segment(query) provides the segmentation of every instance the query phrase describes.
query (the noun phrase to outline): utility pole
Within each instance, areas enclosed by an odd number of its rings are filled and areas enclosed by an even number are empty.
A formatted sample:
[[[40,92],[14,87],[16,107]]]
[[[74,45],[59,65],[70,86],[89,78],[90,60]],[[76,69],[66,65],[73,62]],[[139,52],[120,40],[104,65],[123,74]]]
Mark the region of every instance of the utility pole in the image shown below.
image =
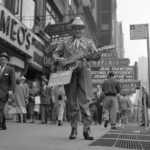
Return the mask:
[[[148,65],[148,90],[150,96],[150,52],[149,39],[149,24],[146,24],[147,38],[147,51]]]

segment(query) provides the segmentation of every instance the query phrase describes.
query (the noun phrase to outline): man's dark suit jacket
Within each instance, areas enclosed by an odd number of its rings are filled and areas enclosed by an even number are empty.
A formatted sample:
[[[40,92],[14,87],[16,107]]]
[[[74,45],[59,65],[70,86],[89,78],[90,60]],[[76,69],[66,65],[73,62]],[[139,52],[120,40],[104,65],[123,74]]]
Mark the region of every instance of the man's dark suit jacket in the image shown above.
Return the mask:
[[[48,105],[52,104],[51,103],[52,93],[52,89],[50,87],[46,87],[44,91],[44,89],[45,88],[41,87],[41,91],[40,96],[41,100],[41,104]]]
[[[2,98],[7,99],[8,97],[8,91],[16,92],[15,91],[16,81],[15,72],[13,68],[8,66],[6,66],[3,71],[2,75],[0,77],[0,98]]]
[[[99,108],[100,106],[100,105],[104,99],[105,97],[105,95],[103,91],[102,90],[99,97],[98,98],[97,92],[98,91],[94,92],[95,97],[97,100],[96,106],[97,105]]]

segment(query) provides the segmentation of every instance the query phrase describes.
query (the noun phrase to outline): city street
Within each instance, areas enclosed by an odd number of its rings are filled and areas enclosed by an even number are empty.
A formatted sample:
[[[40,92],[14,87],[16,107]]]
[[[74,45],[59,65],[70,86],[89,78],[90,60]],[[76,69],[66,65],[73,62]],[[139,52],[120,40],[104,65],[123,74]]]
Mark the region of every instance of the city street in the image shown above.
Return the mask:
[[[69,123],[65,122],[63,126],[60,126],[48,124],[39,124],[39,121],[35,121],[37,122],[33,124],[27,123],[12,123],[10,120],[7,124],[8,128],[7,130],[0,130],[0,150],[82,150],[83,147],[89,143],[90,143],[94,141],[90,141],[84,140],[82,133],[83,132],[82,128],[84,127],[82,125],[79,121],[78,128],[78,135],[76,140],[69,140],[69,135],[71,130],[70,125]],[[110,130],[110,126],[106,129],[101,125],[93,125],[91,126],[92,132],[93,137],[96,139],[106,133]]]

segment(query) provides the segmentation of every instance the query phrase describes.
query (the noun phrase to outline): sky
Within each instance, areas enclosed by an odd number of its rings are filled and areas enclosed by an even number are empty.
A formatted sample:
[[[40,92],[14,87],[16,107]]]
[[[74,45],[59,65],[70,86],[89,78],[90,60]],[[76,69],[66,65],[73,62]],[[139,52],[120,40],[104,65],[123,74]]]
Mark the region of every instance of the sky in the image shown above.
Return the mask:
[[[146,56],[147,58],[147,44],[146,39],[142,40],[130,40],[130,25],[133,24],[146,24],[148,23],[150,25],[150,0],[117,0],[117,21],[122,21],[124,37],[124,38],[125,58],[129,58],[130,60],[130,65],[133,65],[135,61],[138,61],[138,58],[142,56]],[[150,27],[149,26],[149,29],[150,31]]]

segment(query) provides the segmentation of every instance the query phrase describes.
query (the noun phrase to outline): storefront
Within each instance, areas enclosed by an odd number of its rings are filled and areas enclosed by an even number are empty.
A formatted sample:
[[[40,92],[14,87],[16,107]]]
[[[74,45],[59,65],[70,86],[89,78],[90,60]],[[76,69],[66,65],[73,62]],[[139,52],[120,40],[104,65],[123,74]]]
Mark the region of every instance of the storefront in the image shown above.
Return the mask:
[[[21,74],[25,75],[27,79],[32,80],[39,79],[42,74],[42,70],[43,68],[42,64],[43,60],[43,53],[38,47],[35,43],[37,42],[42,44],[40,45],[44,45],[44,43],[39,39],[37,35],[36,35],[22,23],[2,5],[0,5],[0,52],[7,52],[10,58],[9,65],[14,67],[17,75]]]

